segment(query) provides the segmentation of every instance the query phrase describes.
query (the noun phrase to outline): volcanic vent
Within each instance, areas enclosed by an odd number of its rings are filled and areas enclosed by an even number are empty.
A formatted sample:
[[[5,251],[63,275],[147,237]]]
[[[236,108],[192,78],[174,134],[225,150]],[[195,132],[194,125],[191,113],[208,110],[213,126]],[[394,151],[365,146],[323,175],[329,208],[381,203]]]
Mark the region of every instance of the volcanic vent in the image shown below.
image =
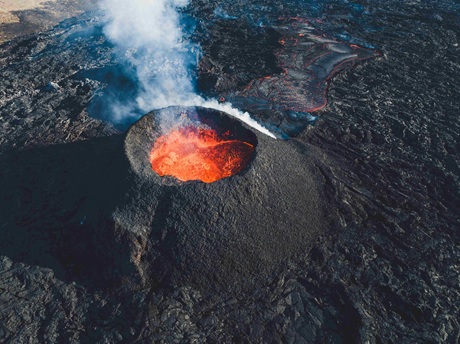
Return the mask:
[[[224,130],[222,120],[218,114],[214,113],[214,118],[208,116],[210,110],[201,111],[201,118],[206,117],[206,121],[213,126],[211,127],[195,120],[190,120],[190,116],[197,118],[196,112],[182,112],[180,123],[187,122],[186,126],[182,124],[156,139],[150,154],[150,160],[153,170],[161,176],[173,176],[182,181],[197,180],[209,183],[234,175],[244,170],[253,156],[255,145],[255,141],[250,135],[248,130],[241,127],[235,131],[237,125],[233,125],[233,130]]]
[[[156,111],[151,115],[147,115],[131,128],[127,147],[129,158],[134,165],[144,173],[152,175],[152,170],[157,176],[164,177],[165,182],[198,180],[206,183],[210,183],[243,172],[249,165],[255,154],[257,139],[254,133],[243,126],[240,122],[217,110],[197,107],[170,107]],[[150,166],[150,172],[146,167],[147,161]],[[135,145],[129,145],[132,141]]]

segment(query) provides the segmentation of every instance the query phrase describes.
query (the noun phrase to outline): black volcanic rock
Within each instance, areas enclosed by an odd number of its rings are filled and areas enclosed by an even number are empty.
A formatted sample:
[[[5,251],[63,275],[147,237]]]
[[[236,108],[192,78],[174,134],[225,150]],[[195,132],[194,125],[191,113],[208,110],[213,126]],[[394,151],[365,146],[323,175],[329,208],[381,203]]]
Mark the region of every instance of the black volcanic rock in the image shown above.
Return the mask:
[[[138,276],[154,276],[148,264],[144,270],[130,253],[150,251],[135,234],[126,237],[126,229],[115,226],[112,215],[117,206],[140,195],[146,181],[133,172],[123,149],[124,138],[106,123],[87,116],[97,116],[105,93],[123,75],[101,30],[99,19],[92,14],[65,22],[48,32],[21,38],[1,46],[0,111],[0,341],[7,343],[118,342],[153,343],[230,342],[351,343],[459,343],[460,288],[458,284],[460,176],[458,156],[460,127],[458,120],[460,71],[458,67],[460,25],[457,6],[450,1],[406,2],[391,0],[354,2],[334,0],[308,2],[268,0],[258,2],[193,0],[192,11],[211,30],[218,18],[214,13],[218,5],[231,15],[282,11],[319,19],[314,23],[330,36],[365,40],[383,52],[384,58],[356,67],[333,79],[329,92],[330,102],[314,126],[306,129],[296,140],[283,145],[289,149],[299,144],[301,156],[306,145],[318,161],[314,168],[321,177],[318,184],[331,225],[320,235],[302,261],[282,267],[246,292],[213,294],[187,285],[161,284]],[[152,210],[173,212],[188,199],[173,198],[181,194],[177,186],[160,185],[177,203],[168,203],[167,197],[160,201],[164,208]],[[247,79],[265,75],[274,66],[264,66],[260,59]],[[231,52],[244,37],[219,43],[222,50]],[[255,49],[270,53],[265,40],[251,40]],[[204,51],[216,41],[200,35]],[[58,93],[43,89],[51,82],[59,84]],[[214,80],[224,77],[219,69],[214,69]],[[247,177],[241,175],[220,182],[227,183]],[[236,65],[226,66],[225,71],[237,70]],[[132,204],[131,212],[135,217],[137,204]],[[252,32],[242,29],[249,39]]]
[[[88,107],[91,100],[105,85],[98,80],[81,77],[80,73],[101,69],[104,66],[113,65],[111,50],[99,28],[94,26],[99,22],[91,16],[86,15],[79,19],[70,19],[49,32],[30,36],[6,43],[0,46],[0,71],[2,78],[2,84],[0,88],[0,129],[2,133],[0,140],[0,150],[13,147],[20,148],[57,143],[71,142],[92,137],[117,133],[112,125],[95,120],[88,116]]]

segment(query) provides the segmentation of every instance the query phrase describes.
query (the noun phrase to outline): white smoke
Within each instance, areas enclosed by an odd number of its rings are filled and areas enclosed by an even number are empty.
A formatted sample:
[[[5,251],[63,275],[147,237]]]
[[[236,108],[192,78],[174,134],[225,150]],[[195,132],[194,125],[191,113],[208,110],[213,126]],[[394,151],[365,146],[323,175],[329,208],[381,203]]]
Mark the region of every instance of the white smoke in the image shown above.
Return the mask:
[[[194,99],[190,99],[190,103],[186,102],[182,105],[191,106],[200,106],[214,109],[225,112],[247,124],[253,128],[266,135],[276,139],[276,136],[272,133],[266,128],[252,118],[248,112],[243,112],[233,107],[228,103],[220,103],[216,100],[206,100],[196,95]]]
[[[129,117],[137,117],[139,111],[146,112],[156,109],[174,105],[193,106],[202,106],[224,111],[238,118],[254,128],[274,138],[275,136],[250,117],[248,113],[243,113],[227,104],[220,104],[214,100],[206,100],[196,94],[194,90],[193,79],[190,73],[190,66],[198,59],[199,49],[183,39],[184,35],[180,26],[180,20],[177,9],[188,5],[188,0],[100,0],[100,5],[107,15],[104,33],[115,46],[121,58],[125,60],[133,70],[139,83],[139,93],[134,102],[130,104],[125,102],[113,103],[112,110],[114,121],[121,121]]]

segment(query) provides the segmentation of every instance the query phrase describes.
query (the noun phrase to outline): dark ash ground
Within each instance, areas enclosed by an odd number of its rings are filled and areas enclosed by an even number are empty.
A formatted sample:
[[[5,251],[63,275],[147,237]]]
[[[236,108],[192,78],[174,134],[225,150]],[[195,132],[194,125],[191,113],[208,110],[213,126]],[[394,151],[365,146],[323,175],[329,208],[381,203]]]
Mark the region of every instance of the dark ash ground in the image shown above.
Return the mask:
[[[125,236],[110,220],[113,209],[118,205],[120,193],[133,185],[113,171],[127,171],[127,162],[118,157],[123,148],[123,134],[111,125],[93,118],[103,104],[104,94],[123,85],[115,83],[123,76],[101,31],[99,14],[90,14],[65,22],[51,31],[15,40],[0,46],[0,164],[0,257],[0,341],[5,343],[120,342],[133,343],[170,342],[403,343],[456,343],[460,341],[459,220],[459,164],[460,22],[458,5],[436,0],[429,3],[390,1],[350,3],[343,1],[306,2],[302,7],[294,1],[266,1],[256,6],[232,1],[228,8],[223,1],[221,11],[240,16],[239,7],[253,14],[251,24],[271,17],[273,8],[289,15],[317,16],[319,29],[339,39],[353,38],[374,46],[384,54],[381,58],[362,64],[336,77],[329,87],[329,103],[317,121],[290,144],[310,148],[316,161],[311,168],[317,173],[325,209],[324,229],[304,258],[274,271],[255,287],[240,293],[235,289],[216,294],[185,283],[158,284],[135,279],[140,272],[126,252],[135,252],[136,238]],[[223,50],[232,42],[223,31],[213,31],[213,20],[225,27],[224,18],[217,18],[213,2],[195,1],[189,11],[199,22],[195,39],[221,38]],[[252,64],[250,79],[274,71],[262,58]],[[271,38],[243,23],[232,26],[247,38],[259,34],[268,39],[254,39],[261,44]],[[217,61],[243,73],[248,67],[222,58]],[[203,43],[204,53],[214,57]]]

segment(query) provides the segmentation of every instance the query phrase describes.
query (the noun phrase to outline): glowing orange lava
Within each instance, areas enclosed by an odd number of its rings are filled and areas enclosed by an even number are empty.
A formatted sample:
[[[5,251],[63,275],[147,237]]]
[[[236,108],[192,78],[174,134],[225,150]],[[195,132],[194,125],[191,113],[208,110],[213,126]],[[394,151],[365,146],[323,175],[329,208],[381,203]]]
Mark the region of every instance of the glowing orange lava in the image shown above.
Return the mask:
[[[227,140],[224,136],[220,137],[216,131],[211,129],[198,128],[194,126],[187,126],[175,130],[158,138],[155,143],[150,155],[150,160],[153,170],[161,176],[173,176],[182,181],[196,180],[200,180],[207,183],[211,183],[238,173],[244,169],[249,161],[255,146],[249,143],[237,140]]]

